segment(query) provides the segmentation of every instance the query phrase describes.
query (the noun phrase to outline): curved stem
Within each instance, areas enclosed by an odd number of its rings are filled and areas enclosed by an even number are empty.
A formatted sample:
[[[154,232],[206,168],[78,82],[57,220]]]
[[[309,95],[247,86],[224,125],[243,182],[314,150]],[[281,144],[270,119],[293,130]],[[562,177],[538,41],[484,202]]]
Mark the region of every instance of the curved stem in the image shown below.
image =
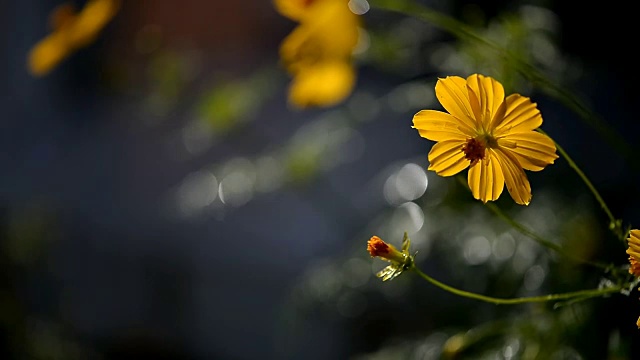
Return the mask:
[[[614,268],[608,265],[583,259],[575,256],[567,252],[559,245],[551,241],[546,239],[534,232],[505,213],[495,204],[487,202],[484,205],[492,211],[499,217],[510,225],[515,229],[524,235],[535,241],[539,244],[552,250],[562,255],[575,262],[581,263],[593,266],[603,270],[611,270]],[[457,176],[457,180],[463,187],[469,189],[465,181],[461,176]]]
[[[614,130],[602,119],[591,111],[581,100],[568,90],[556,84],[530,64],[498,44],[478,34],[475,30],[463,23],[451,17],[422,5],[402,0],[369,0],[372,7],[376,7],[383,10],[395,12],[422,20],[450,33],[460,39],[467,40],[482,44],[497,52],[512,63],[515,70],[543,90],[549,95],[554,97],[577,114],[590,126],[603,135],[606,141],[629,161],[634,167],[640,165],[635,160],[633,148],[629,145],[621,135]]]
[[[586,290],[566,293],[554,294],[530,297],[510,298],[499,298],[491,297],[458,289],[443,283],[431,277],[423,272],[414,265],[411,269],[421,277],[432,284],[444,290],[456,295],[499,305],[508,305],[539,302],[545,302],[557,300],[563,300],[577,298],[583,299],[601,296],[608,294],[619,292],[623,287],[617,286],[602,289]]]
[[[567,252],[559,245],[542,237],[515,220],[503,212],[499,207],[492,203],[486,203],[485,206],[495,213],[495,214],[521,233],[535,241],[541,245],[555,251],[560,254],[575,262],[593,266],[603,270],[608,270],[612,267],[598,262],[583,259]]]
[[[564,149],[551,137],[542,130],[537,128],[538,132],[548,136],[554,141],[558,151],[567,162],[572,169],[576,172],[581,179],[587,186],[592,193],[599,204],[606,214],[609,219],[609,228],[620,240],[625,241],[625,235],[621,227],[621,221],[615,218],[613,214],[600,194],[595,187],[581,169],[577,165]]]

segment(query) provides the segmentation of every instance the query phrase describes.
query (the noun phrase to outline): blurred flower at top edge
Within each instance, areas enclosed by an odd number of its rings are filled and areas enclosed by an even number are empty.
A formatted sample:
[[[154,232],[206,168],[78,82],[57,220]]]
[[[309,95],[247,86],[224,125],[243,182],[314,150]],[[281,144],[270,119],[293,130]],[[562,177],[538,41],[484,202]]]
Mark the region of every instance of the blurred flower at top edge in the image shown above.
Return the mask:
[[[51,12],[49,19],[52,32],[33,46],[28,54],[28,68],[30,73],[35,76],[44,76],[52,70],[62,61],[78,49],[89,45],[95,40],[99,33],[117,13],[120,7],[120,0],[89,0],[80,12],[76,11],[71,3],[65,3],[58,6]]]
[[[359,39],[360,18],[349,7],[346,0],[274,0],[275,8],[284,16],[300,23],[283,41],[280,48],[281,62],[293,78],[289,91],[289,102],[296,107],[300,108],[333,106],[341,102],[351,94],[356,82],[356,73],[353,65],[352,56]]]

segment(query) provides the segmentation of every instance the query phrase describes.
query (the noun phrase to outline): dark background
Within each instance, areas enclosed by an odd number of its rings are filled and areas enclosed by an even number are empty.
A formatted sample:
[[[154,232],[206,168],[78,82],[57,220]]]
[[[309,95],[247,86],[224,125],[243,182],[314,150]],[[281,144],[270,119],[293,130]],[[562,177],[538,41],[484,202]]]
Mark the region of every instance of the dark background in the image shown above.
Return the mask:
[[[130,359],[148,356],[158,359],[341,359],[371,353],[406,339],[446,334],[518,312],[458,299],[415,279],[409,289],[390,299],[375,290],[386,285],[371,277],[360,296],[368,297],[366,309],[335,311],[330,299],[301,302],[299,288],[310,275],[330,278],[331,259],[359,258],[369,261],[363,249],[379,213],[394,206],[383,201],[379,176],[391,164],[412,162],[426,169],[429,144],[409,127],[415,108],[397,112],[382,105],[371,121],[347,126],[358,134],[332,157],[354,159],[296,178],[270,191],[258,192],[230,207],[218,201],[199,212],[182,212],[174,194],[191,174],[217,170],[230,159],[253,159],[290,143],[298,130],[336,109],[293,111],[286,104],[287,75],[278,65],[278,45],[295,25],[275,12],[270,2],[238,1],[127,2],[95,43],[71,56],[46,77],[34,78],[26,71],[25,60],[29,48],[46,34],[47,13],[59,2],[30,0],[3,2],[1,107],[3,111],[0,135],[0,221],[3,235],[1,305],[3,358],[85,358]],[[636,147],[638,125],[633,112],[638,97],[633,50],[632,11],[609,4],[586,6],[556,1],[529,3],[547,7],[559,17],[557,44],[562,53],[581,62],[582,74],[567,85],[629,143]],[[596,132],[556,100],[534,89],[532,93],[545,115],[544,129],[566,148],[604,196],[614,214],[632,225],[638,217],[638,160],[621,158]],[[204,150],[188,151],[182,141],[203,93],[212,88],[245,80],[262,69],[269,69],[267,90],[254,85],[258,100],[245,91],[231,92],[228,102],[246,96],[246,106],[259,101],[256,112],[241,114],[245,122],[210,138]],[[612,333],[621,338],[621,358],[634,358],[635,320],[640,313],[636,294],[594,301],[586,332],[566,333],[566,339],[588,359],[612,358]],[[623,249],[606,231],[606,219],[568,166],[558,160],[553,172],[530,175],[536,201],[536,187],[558,189],[561,201],[583,204],[595,214],[589,220],[602,239],[593,258],[622,265],[627,261]],[[448,74],[426,65],[414,73],[390,70],[374,60],[359,67],[358,90],[378,97],[409,80],[422,79],[427,82]],[[424,2],[465,20],[470,8],[484,10],[486,20],[524,4],[516,1],[457,2]],[[149,52],[136,49],[136,35],[150,23],[161,28],[160,43]],[[374,9],[364,16],[366,27],[378,30],[402,17]],[[422,265],[428,273],[456,282],[447,272],[444,258],[434,257]],[[581,268],[579,288],[593,287],[598,275]],[[562,284],[550,283],[542,290],[563,291]],[[436,33],[430,41],[451,41],[446,34]],[[389,240],[398,244],[403,230],[399,229]],[[473,220],[462,218],[461,227],[470,226]],[[499,204],[510,206],[505,192]],[[429,183],[441,181],[428,172]]]

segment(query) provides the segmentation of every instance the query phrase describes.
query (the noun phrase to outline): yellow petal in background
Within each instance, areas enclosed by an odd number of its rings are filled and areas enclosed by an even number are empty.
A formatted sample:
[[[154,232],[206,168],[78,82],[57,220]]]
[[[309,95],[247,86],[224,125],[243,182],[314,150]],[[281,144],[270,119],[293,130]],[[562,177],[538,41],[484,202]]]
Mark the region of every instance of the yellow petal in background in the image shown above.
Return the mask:
[[[294,29],[282,42],[280,48],[280,56],[285,67],[293,75],[301,69],[319,62],[338,61],[351,61],[353,51],[358,42],[359,36],[358,26],[359,22],[358,17],[349,10],[345,2],[337,2],[333,0],[326,0],[313,7],[312,12],[306,17],[304,22]]]
[[[435,144],[430,151],[428,156],[430,164],[428,170],[434,171],[441,176],[451,176],[456,174],[468,167],[470,163],[462,150],[464,143],[463,141],[442,141]]]
[[[331,106],[339,103],[349,96],[355,84],[356,75],[352,65],[345,62],[329,62],[322,63],[300,70],[291,83],[289,91],[289,102],[300,108],[305,108],[315,106]]]
[[[475,118],[470,103],[468,92],[466,85],[466,80],[460,77],[454,76],[450,76],[438,80],[435,87],[435,94],[442,106],[453,116],[462,122],[468,127],[476,130],[481,128]]]
[[[359,40],[359,17],[350,10],[346,1],[340,0],[314,0],[312,5],[299,16],[300,25],[290,34],[283,41],[280,48],[280,55],[282,63],[293,77],[289,92],[289,103],[301,108],[316,106],[333,106],[344,100],[351,92],[355,85],[356,74],[352,64],[353,51]],[[290,11],[303,5],[302,3],[281,1],[279,6],[283,6]]]
[[[311,7],[311,5],[322,0],[274,0],[274,6],[277,11],[282,15],[294,21],[298,21],[303,18],[306,12],[308,12]]]
[[[48,73],[64,59],[77,49],[90,44],[104,27],[116,14],[120,6],[120,0],[89,0],[81,12],[76,15],[72,5],[64,4],[55,8],[50,15],[50,24],[53,29],[52,33],[34,45],[28,54],[27,65],[29,72],[35,76],[42,76]]]
[[[426,138],[433,141],[460,140],[464,141],[475,136],[474,130],[466,126],[466,124],[458,120],[449,114],[435,110],[423,110],[414,115],[413,120],[413,127],[417,129],[422,137]]]
[[[28,69],[31,74],[35,76],[42,76],[47,74],[65,58],[70,53],[70,47],[66,33],[62,32],[53,33],[37,43],[30,51],[28,55]]]
[[[49,18],[49,25],[53,31],[57,31],[66,28],[75,21],[76,17],[76,11],[74,6],[70,3],[65,3],[60,5],[59,5],[50,13]]]
[[[301,21],[301,26],[305,28],[314,39],[314,41],[320,49],[324,58],[351,57],[354,49],[358,43],[360,35],[359,29],[360,23],[360,18],[349,9],[347,1],[339,0],[316,0],[317,4],[312,7],[311,11],[307,12]]]
[[[313,35],[306,27],[298,26],[283,40],[280,46],[279,52],[282,63],[289,73],[294,74],[298,72],[302,68],[308,67],[318,62],[321,57],[322,51],[318,43],[314,43]]]
[[[120,0],[89,0],[78,15],[76,20],[70,29],[71,37],[74,46],[79,47],[85,46],[93,42],[98,34],[118,12],[120,5]]]

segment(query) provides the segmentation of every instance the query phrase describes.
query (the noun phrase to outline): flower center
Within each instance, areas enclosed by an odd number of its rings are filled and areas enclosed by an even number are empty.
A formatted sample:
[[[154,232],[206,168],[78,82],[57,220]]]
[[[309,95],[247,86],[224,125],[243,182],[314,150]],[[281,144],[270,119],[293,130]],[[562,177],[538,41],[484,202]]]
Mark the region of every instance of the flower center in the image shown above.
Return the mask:
[[[466,159],[470,160],[471,164],[472,165],[479,161],[484,159],[485,155],[485,151],[486,147],[485,142],[480,139],[472,138],[467,140],[467,142],[463,145],[462,150],[465,154]]]

